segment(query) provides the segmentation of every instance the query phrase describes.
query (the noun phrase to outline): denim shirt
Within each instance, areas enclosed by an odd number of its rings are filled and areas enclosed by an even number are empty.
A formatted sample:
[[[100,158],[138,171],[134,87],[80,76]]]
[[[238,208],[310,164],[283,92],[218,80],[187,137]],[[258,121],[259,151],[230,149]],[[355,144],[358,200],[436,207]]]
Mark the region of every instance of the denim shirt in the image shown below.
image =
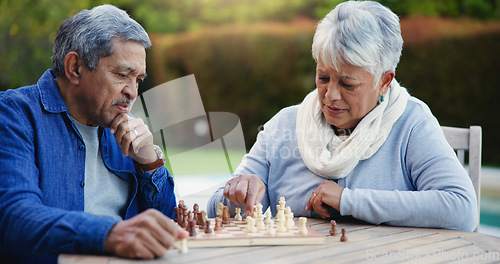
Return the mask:
[[[51,70],[47,70],[36,84],[0,93],[0,261],[19,262],[24,263],[34,261],[40,256],[56,256],[60,253],[85,253],[100,254],[104,253],[104,241],[109,231],[117,221],[109,218],[94,216],[84,212],[85,145],[78,131],[72,122],[65,104],[60,94]],[[101,154],[105,165],[110,171],[130,183],[130,198],[124,218],[128,219],[149,208],[156,208],[173,219],[174,214],[175,200],[173,179],[165,167],[158,168],[154,173],[136,171],[131,158],[124,157],[109,128],[99,128]]]

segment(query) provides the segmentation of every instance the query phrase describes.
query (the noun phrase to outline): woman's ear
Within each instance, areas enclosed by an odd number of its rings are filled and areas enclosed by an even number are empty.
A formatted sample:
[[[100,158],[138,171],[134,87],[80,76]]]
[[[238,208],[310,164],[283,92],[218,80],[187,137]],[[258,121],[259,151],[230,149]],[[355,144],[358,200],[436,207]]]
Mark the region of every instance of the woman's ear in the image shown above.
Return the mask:
[[[79,57],[78,53],[77,53],[73,51],[68,53],[65,57],[64,62],[65,77],[74,85],[78,85],[80,80],[81,68],[83,65],[80,63],[82,62]]]
[[[393,71],[388,71],[384,73],[383,73],[380,80],[380,95],[386,94],[387,91],[391,83],[395,76],[395,72]]]

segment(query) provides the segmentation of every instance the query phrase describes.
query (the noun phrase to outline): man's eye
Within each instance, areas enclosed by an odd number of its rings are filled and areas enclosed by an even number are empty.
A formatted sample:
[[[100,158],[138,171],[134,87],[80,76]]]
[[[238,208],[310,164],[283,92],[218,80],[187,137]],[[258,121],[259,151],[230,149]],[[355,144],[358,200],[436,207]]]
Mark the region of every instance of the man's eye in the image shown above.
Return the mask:
[[[124,74],[120,73],[114,73],[121,78],[127,78],[128,76]]]
[[[325,83],[329,82],[329,78],[325,77],[318,77],[318,80],[324,83]]]

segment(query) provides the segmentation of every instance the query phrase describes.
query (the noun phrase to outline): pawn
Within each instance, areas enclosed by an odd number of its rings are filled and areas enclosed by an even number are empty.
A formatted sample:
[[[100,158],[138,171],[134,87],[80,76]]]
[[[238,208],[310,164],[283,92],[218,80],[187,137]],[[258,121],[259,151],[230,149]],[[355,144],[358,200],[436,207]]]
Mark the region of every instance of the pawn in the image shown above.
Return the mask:
[[[237,207],[235,210],[235,215],[234,220],[237,221],[242,221],[241,210],[242,209]]]
[[[206,220],[205,223],[205,225],[204,230],[205,234],[211,234],[212,232],[212,230],[210,226],[210,220]]]
[[[193,219],[197,220],[200,212],[199,210],[199,206],[196,202],[193,207]]]
[[[266,225],[267,229],[266,233],[267,235],[274,236],[276,232],[274,228],[274,221],[271,219],[270,218],[268,222],[266,218]]]
[[[196,221],[194,220],[189,220],[189,235],[192,236],[196,236],[197,233],[196,228]]]
[[[281,233],[286,232],[287,230],[285,224],[285,219],[281,218],[276,220],[278,224],[277,225],[276,232]]]
[[[220,217],[216,217],[215,220],[215,224],[214,231],[217,232],[221,231],[222,229],[222,219]]]
[[[201,211],[198,215],[197,223],[201,228],[205,226],[206,217],[206,213],[205,211]]]
[[[222,222],[225,226],[226,225],[230,223],[230,219],[229,208],[228,206],[224,206],[223,211],[222,218]]]
[[[335,220],[332,220],[330,221],[331,227],[329,231],[330,236],[335,236],[337,235],[337,231],[336,228],[337,224]]]
[[[187,241],[186,239],[181,239],[179,243],[181,244],[178,247],[178,252],[183,254],[188,252]]]
[[[272,220],[271,211],[269,210],[267,210],[265,214],[266,219],[265,219],[264,223],[265,221],[266,227],[270,221],[271,222],[274,224],[274,221]]]
[[[341,242],[347,242],[348,240],[346,234],[346,229],[344,228],[342,228],[342,235],[340,239]]]
[[[293,218],[293,212],[292,214],[290,206],[287,206],[285,210],[285,225],[287,229],[292,229],[295,225]]]
[[[247,216],[246,219],[247,222],[246,227],[245,229],[247,233],[255,233],[257,231],[255,225],[255,219],[251,218],[253,217]]]

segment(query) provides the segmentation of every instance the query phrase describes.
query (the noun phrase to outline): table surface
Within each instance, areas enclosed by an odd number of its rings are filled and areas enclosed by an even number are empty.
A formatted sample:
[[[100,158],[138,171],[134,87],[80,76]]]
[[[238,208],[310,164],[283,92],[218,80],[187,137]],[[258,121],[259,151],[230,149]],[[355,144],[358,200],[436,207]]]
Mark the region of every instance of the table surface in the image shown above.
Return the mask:
[[[310,246],[261,246],[239,247],[209,248],[191,248],[188,253],[181,254],[175,249],[171,249],[165,257],[151,261],[130,260],[107,256],[69,255],[61,255],[58,263],[65,264],[90,263],[94,264],[105,263],[230,263],[353,263],[371,262],[386,263],[500,263],[500,237],[496,237],[478,233],[451,230],[373,225],[347,220],[338,220],[337,230],[346,229],[347,242],[340,242],[340,235],[334,236],[329,235],[330,224],[327,220],[308,219],[308,225],[326,236],[326,244]]]

